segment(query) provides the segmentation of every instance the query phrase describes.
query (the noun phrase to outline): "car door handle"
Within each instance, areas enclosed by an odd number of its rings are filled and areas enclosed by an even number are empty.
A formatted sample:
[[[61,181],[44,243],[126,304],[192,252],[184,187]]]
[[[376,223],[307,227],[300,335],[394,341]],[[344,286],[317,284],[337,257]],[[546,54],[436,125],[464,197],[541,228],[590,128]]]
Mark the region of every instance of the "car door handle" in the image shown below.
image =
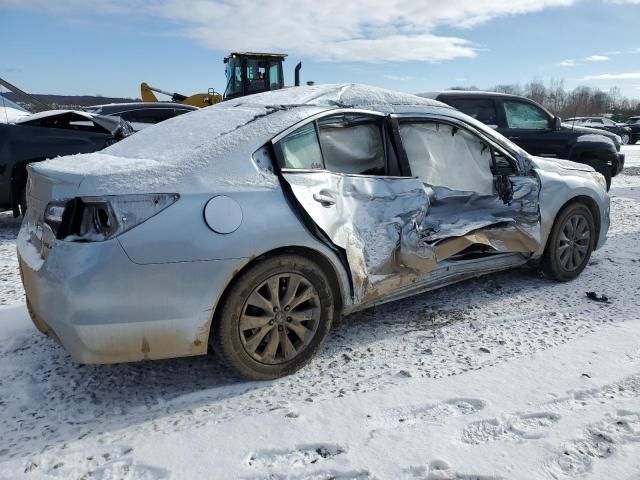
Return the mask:
[[[328,207],[332,206],[336,204],[336,201],[330,196],[324,193],[318,193],[313,195],[313,199],[318,202],[322,204],[322,206],[327,207]]]

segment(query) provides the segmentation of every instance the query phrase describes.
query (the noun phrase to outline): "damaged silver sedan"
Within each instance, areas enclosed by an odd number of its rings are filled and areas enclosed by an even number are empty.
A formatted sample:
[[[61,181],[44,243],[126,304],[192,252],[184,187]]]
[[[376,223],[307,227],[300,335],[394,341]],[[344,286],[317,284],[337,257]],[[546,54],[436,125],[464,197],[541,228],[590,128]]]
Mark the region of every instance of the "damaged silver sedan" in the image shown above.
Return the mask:
[[[413,96],[356,85],[330,85],[287,89],[229,101],[153,126],[98,153],[83,155],[82,162],[66,156],[29,167],[28,211],[18,238],[18,252],[29,309],[36,327],[61,343],[78,363],[108,363],[204,354],[212,348],[226,364],[249,378],[268,379],[291,373],[306,364],[320,348],[335,317],[473,277],[534,263],[559,282],[574,279],[586,266],[593,250],[603,246],[609,225],[609,202],[603,177],[586,165],[532,157],[491,129],[442,103]]]

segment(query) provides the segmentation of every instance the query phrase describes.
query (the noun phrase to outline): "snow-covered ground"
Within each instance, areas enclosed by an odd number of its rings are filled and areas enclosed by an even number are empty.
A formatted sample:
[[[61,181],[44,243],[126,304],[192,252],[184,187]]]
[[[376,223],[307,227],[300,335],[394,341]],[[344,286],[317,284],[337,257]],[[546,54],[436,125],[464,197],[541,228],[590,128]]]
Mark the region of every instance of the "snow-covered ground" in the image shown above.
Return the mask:
[[[623,147],[622,151],[626,153],[625,166],[628,167],[640,167],[640,143],[636,145],[630,145]]]
[[[349,317],[333,331],[324,349],[310,365],[295,375],[272,382],[246,382],[220,370],[215,357],[204,357],[112,366],[77,366],[62,349],[33,329],[23,304],[14,251],[14,240],[19,222],[0,214],[0,304],[0,350],[0,479],[260,479],[393,479],[594,478],[640,480],[640,146],[626,147],[628,169],[612,183],[612,225],[607,246],[596,254],[581,278],[566,284],[552,283],[525,269],[482,278],[380,307]],[[610,303],[597,303],[585,297],[588,290],[608,295]]]

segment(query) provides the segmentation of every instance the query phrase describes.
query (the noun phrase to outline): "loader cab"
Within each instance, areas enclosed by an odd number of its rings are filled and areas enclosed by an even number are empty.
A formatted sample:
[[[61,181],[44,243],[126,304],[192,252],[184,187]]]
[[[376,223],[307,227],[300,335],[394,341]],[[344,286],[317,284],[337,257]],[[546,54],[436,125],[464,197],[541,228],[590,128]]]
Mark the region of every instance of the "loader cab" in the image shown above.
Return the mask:
[[[223,60],[226,65],[226,76],[227,82],[224,94],[225,100],[267,91],[282,89],[284,84],[282,63],[287,55],[283,54],[248,53],[236,53],[231,54]]]

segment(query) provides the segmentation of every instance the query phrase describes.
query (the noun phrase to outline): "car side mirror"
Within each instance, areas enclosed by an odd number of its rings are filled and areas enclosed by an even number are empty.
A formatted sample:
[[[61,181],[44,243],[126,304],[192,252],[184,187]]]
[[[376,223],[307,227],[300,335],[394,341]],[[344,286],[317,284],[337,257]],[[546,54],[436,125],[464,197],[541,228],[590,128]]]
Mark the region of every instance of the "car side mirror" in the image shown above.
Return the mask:
[[[556,131],[561,129],[562,121],[560,117],[556,116],[553,117],[552,126],[552,130]]]

